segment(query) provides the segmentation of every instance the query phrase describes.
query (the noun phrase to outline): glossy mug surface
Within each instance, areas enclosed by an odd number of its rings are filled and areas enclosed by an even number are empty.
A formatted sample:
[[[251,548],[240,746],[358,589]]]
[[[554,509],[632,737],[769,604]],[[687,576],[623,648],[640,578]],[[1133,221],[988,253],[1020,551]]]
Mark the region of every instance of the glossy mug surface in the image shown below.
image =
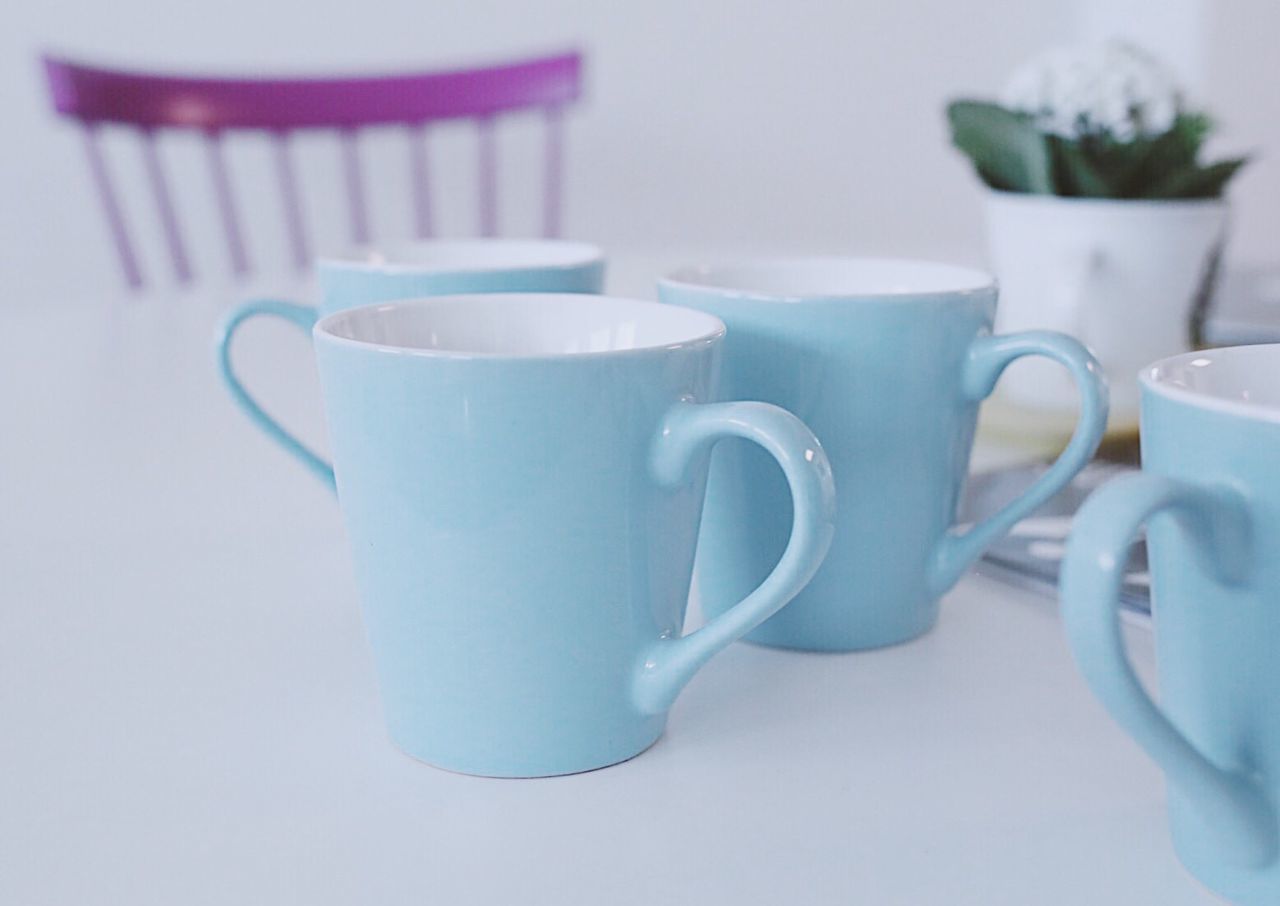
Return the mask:
[[[362,248],[344,256],[319,258],[316,265],[320,296],[318,307],[277,300],[254,300],[236,307],[221,324],[215,343],[220,375],[233,398],[254,423],[331,487],[334,478],[330,465],[285,430],[258,405],[236,376],[230,359],[234,335],[245,322],[260,315],[280,318],[309,333],[319,317],[357,306],[405,298],[468,293],[537,292],[600,293],[604,280],[604,256],[599,248],[585,243],[560,240],[481,239],[411,241],[382,248]]]
[[[341,505],[390,735],[411,756],[454,771],[494,776],[538,776],[582,771],[629,759],[657,740],[671,702],[705,660],[782,607],[816,571],[833,535],[834,492],[828,463],[814,436],[791,413],[761,402],[715,402],[723,324],[704,313],[651,303],[578,295],[517,294],[445,297],[369,306],[327,316],[313,330]],[[746,438],[763,448],[786,476],[797,514],[790,538],[769,578],[701,630],[681,636],[711,448],[721,437]]]
[[[1280,824],[1276,821],[1280,795],[1280,345],[1216,349],[1179,355],[1150,366],[1140,375],[1143,473],[1117,479],[1094,494],[1076,517],[1064,562],[1061,583],[1063,617],[1076,661],[1091,687],[1113,715],[1166,772],[1172,835],[1181,860],[1208,886],[1239,904],[1280,904]],[[1147,524],[1159,682],[1159,706],[1148,696],[1125,658],[1115,594],[1130,542],[1142,524]]]
[[[991,336],[998,291],[990,275],[977,271],[928,262],[839,258],[767,261],[685,269],[659,282],[663,302],[698,308],[726,322],[724,393],[772,402],[798,414],[821,438],[831,460],[840,493],[838,527],[832,551],[819,573],[795,602],[748,637],[761,644],[812,650],[856,650],[894,644],[921,635],[936,623],[939,599],[990,544],[1069,481],[1095,451],[1106,423],[1107,391],[1095,361],[1081,345],[1067,336],[1046,332]],[[1009,362],[1026,355],[1046,356],[1067,366],[1081,389],[1082,411],[1075,435],[1055,465],[1025,494],[983,523],[963,530],[953,524],[974,438],[978,407]],[[697,566],[704,610],[716,615],[762,577],[785,543],[790,511],[784,484],[769,460],[742,445],[726,445],[714,455]]]

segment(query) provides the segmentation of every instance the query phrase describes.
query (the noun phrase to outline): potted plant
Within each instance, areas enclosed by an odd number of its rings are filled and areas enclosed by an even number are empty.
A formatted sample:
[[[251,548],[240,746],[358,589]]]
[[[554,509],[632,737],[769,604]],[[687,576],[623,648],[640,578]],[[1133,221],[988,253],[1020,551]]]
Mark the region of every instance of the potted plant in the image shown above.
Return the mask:
[[[954,144],[970,159],[987,190],[985,204],[989,253],[1002,289],[996,328],[1001,331],[1047,328],[1072,333],[1092,348],[1112,381],[1113,426],[1136,424],[1138,370],[1151,361],[1198,345],[1200,324],[1215,282],[1226,233],[1225,186],[1246,160],[1241,158],[1204,162],[1202,150],[1213,124],[1205,112],[1191,109],[1170,70],[1130,43],[1112,42],[1093,48],[1051,50],[1017,70],[996,102],[956,100],[946,108]],[[1013,368],[1003,393],[1010,403],[1063,411],[1075,405],[1073,389],[1063,370],[1049,362],[1023,362]]]

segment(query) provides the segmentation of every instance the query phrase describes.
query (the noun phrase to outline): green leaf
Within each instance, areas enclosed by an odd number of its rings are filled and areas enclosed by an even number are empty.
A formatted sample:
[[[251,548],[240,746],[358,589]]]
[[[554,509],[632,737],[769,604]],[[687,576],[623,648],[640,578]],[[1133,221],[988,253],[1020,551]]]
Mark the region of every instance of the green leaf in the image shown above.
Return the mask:
[[[1148,193],[1142,197],[1161,199],[1215,198],[1221,196],[1227,183],[1248,160],[1248,158],[1238,158],[1218,162],[1204,167],[1192,167],[1174,172],[1161,182],[1153,185]]]
[[[1035,126],[1029,116],[1011,111],[996,104],[974,101],[955,101],[948,105],[947,113],[955,146],[968,156],[986,184],[998,190],[1038,194],[1054,194],[1052,158],[1046,138]]]
[[[1059,195],[1067,196],[1105,198],[1114,196],[1114,187],[1108,175],[1088,153],[1087,147],[1078,142],[1063,139],[1052,135],[1049,140],[1053,155],[1054,167],[1054,180]]]
[[[1210,119],[1202,114],[1180,114],[1169,131],[1153,138],[1141,140],[1118,148],[1130,148],[1117,182],[1117,197],[1139,198],[1150,197],[1154,187],[1166,182],[1179,173],[1196,169],[1200,149],[1212,126]]]

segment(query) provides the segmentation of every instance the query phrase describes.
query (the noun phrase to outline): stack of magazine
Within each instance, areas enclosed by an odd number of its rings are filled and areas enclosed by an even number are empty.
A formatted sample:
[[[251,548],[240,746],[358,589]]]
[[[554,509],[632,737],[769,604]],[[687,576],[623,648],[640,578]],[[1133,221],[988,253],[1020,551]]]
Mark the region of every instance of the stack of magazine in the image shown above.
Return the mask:
[[[1136,466],[1099,461],[1090,464],[1065,488],[990,548],[979,566],[979,571],[992,577],[1055,595],[1060,567],[1074,514],[1092,492],[1116,476],[1136,470]],[[960,508],[959,523],[977,522],[990,515],[1021,493],[1048,468],[1043,465],[1032,465],[972,475]],[[1121,593],[1121,604],[1132,614],[1150,616],[1150,583],[1144,542],[1140,537],[1134,544]]]
[[[1095,489],[1120,474],[1137,469],[1137,465],[1097,460],[1084,469],[1068,487],[1020,524],[1009,535],[991,547],[979,568],[980,572],[1055,595],[1061,559],[1075,512]],[[1204,340],[1213,345],[1227,345],[1280,342],[1280,265],[1263,267],[1227,269],[1218,287],[1204,325]],[[1044,472],[1047,466],[1029,466],[972,475],[960,509],[960,522],[975,522],[991,514],[1013,498]],[[1150,615],[1150,588],[1145,545],[1139,537],[1132,552],[1122,593],[1122,604],[1131,615]]]

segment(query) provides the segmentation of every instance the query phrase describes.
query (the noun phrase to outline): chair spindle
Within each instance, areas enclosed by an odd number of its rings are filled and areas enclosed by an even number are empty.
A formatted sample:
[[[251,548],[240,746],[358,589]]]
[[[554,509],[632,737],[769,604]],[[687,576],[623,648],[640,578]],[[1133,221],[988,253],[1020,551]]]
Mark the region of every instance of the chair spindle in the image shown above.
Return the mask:
[[[126,282],[131,289],[139,289],[142,285],[142,277],[137,257],[129,237],[117,195],[98,142],[97,125],[90,120],[82,123],[82,136],[91,174],[104,211]]]
[[[300,270],[308,266],[310,257],[298,189],[288,144],[288,133],[283,131],[274,131],[273,136],[274,160],[293,262],[296,268]]]
[[[478,137],[478,168],[479,182],[478,186],[480,233],[483,237],[491,237],[497,235],[497,179],[496,174],[497,162],[496,139],[493,116],[489,115],[477,119]]]
[[[205,147],[220,218],[225,235],[233,272],[238,277],[244,277],[249,271],[248,257],[223,152],[222,133],[218,131],[205,132]]]
[[[433,234],[430,200],[429,179],[429,167],[427,141],[428,128],[426,123],[412,125],[408,131],[407,138],[409,150],[410,176],[414,205],[415,229],[418,238],[430,238]]]
[[[352,240],[357,244],[366,244],[369,240],[369,229],[359,156],[357,134],[354,129],[343,129],[340,134],[344,174],[347,193]]]
[[[183,284],[191,282],[192,270],[183,240],[172,196],[157,149],[154,130],[145,128],[141,130],[141,142],[144,161],[152,193],[163,228],[166,242],[176,279]]]
[[[543,235],[548,238],[556,238],[560,235],[561,221],[561,207],[564,161],[564,113],[562,105],[553,105],[545,108],[546,128],[544,187],[544,212]]]

